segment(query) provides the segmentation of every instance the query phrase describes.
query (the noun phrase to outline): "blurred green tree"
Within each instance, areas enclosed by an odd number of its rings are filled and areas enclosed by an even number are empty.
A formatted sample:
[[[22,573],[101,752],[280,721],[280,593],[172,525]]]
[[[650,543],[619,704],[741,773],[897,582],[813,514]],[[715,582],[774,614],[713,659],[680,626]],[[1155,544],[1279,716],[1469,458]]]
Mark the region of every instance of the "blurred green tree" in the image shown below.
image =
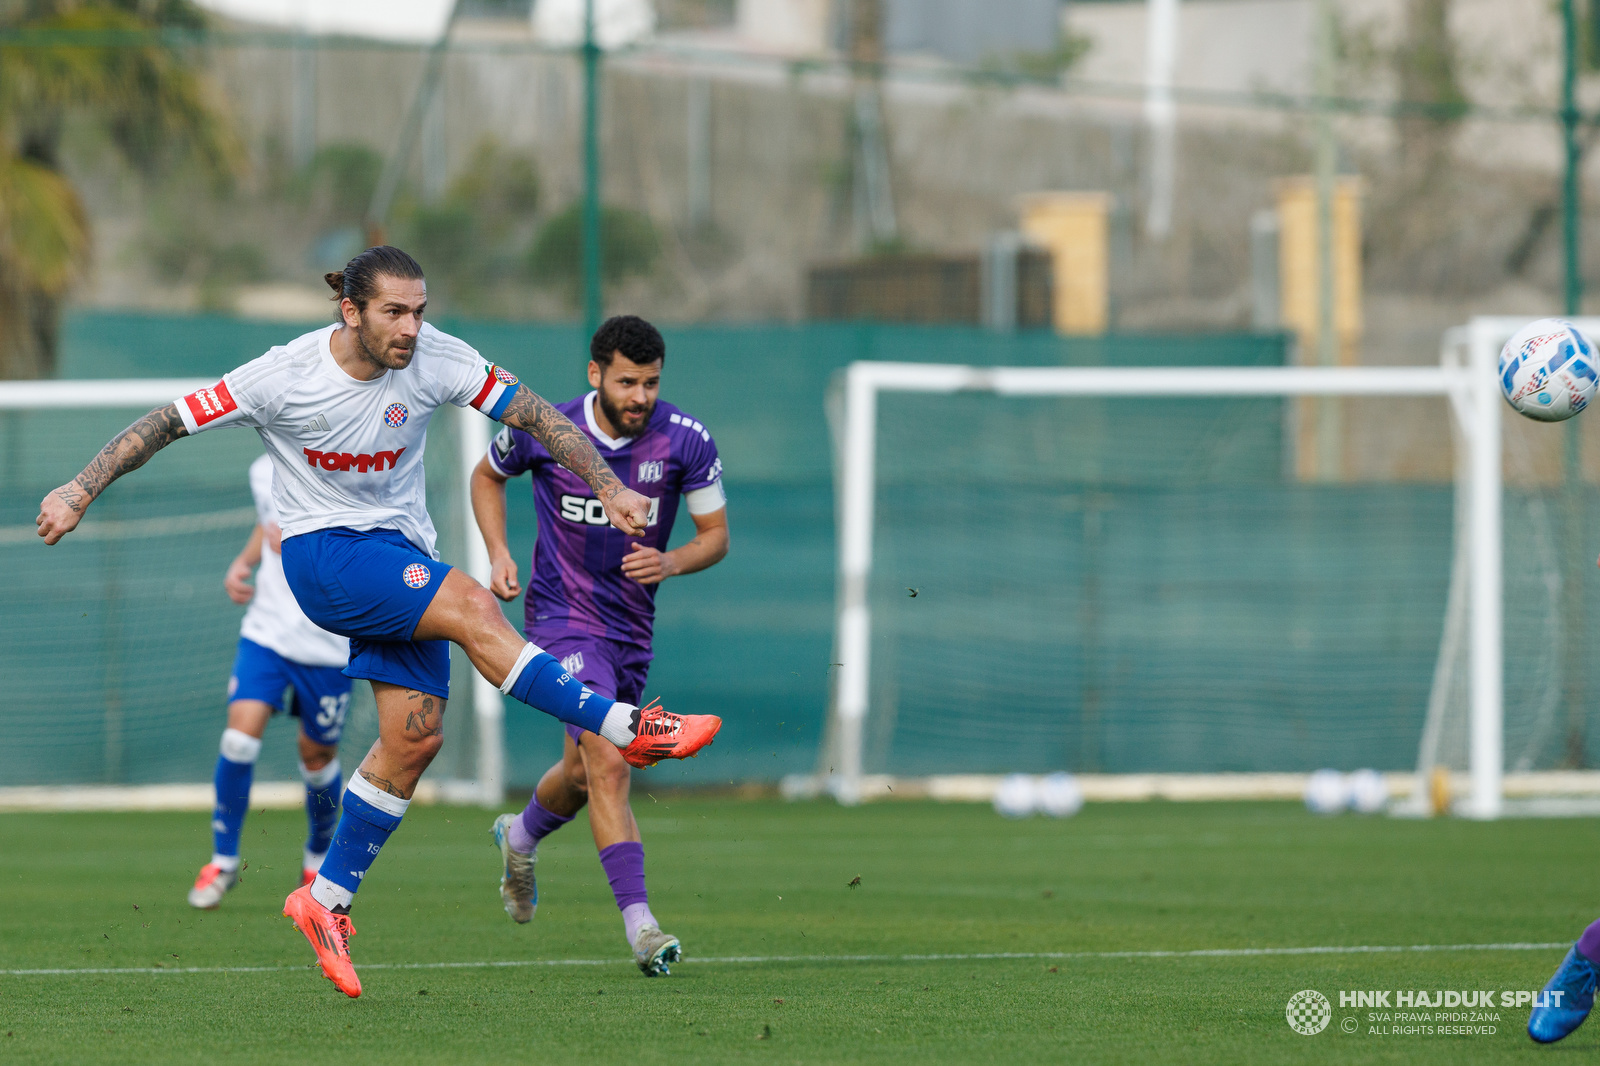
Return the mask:
[[[514,273],[515,259],[531,237],[541,189],[533,156],[505,148],[491,137],[477,143],[468,162],[438,202],[408,204],[398,212],[407,244],[455,313],[493,313],[501,277]]]
[[[65,125],[75,115],[90,116],[102,129],[116,151],[137,173],[154,175],[180,164],[225,181],[234,171],[236,151],[223,119],[207,100],[195,58],[162,31],[200,30],[202,15],[186,0],[0,0],[0,378],[48,377],[54,372],[60,304],[73,283],[83,275],[90,259],[91,229],[83,201],[62,168],[61,147]]]
[[[601,265],[603,281],[615,284],[629,276],[650,274],[659,255],[660,243],[654,224],[646,214],[618,207],[604,205],[601,210]],[[583,275],[582,204],[579,200],[550,219],[540,231],[529,253],[529,270],[535,280],[558,287],[575,304],[578,299]]]

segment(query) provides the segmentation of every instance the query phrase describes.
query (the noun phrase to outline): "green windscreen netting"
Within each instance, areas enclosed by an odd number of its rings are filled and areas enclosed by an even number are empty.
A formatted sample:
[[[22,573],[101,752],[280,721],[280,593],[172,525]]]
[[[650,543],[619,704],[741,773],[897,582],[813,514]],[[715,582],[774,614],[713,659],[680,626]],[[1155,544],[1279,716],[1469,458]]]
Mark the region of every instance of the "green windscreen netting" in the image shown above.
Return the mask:
[[[1438,655],[1452,566],[1454,489],[1450,484],[1306,483],[1286,474],[1285,437],[1294,403],[1280,399],[1044,399],[972,394],[933,396],[888,392],[880,395],[870,712],[865,735],[865,770],[898,774],[1073,770],[1107,772],[1296,771],[1322,767],[1404,769],[1414,765]],[[1556,595],[1560,574],[1547,501],[1511,491],[1506,504],[1507,755],[1512,767],[1548,767],[1564,757],[1565,723],[1556,721],[1561,642]],[[1451,448],[1443,400],[1438,400],[1439,448]],[[1465,758],[1465,735],[1452,738],[1456,762]]]
[[[1453,536],[1449,482],[1306,484],[1285,476],[1286,406],[1280,401],[1074,401],[885,395],[882,408],[874,608],[877,625],[867,769],[909,773],[974,770],[1302,769],[1324,764],[1404,769],[1414,762],[1444,615]],[[1016,365],[1267,365],[1284,359],[1281,336],[1142,336],[1070,341],[1044,334],[830,325],[669,329],[663,395],[712,429],[724,460],[733,549],[721,565],[662,587],[649,691],[671,706],[722,714],[725,731],[706,757],[641,773],[640,782],[722,784],[814,769],[829,701],[835,577],[835,498],[825,399],[832,374],[855,358]],[[10,700],[0,723],[0,784],[203,781],[211,775],[241,611],[224,597],[221,576],[250,529],[246,468],[261,446],[249,430],[217,431],[174,445],[105,495],[90,514],[104,532],[46,550],[31,534],[38,501],[140,410],[0,412],[0,681]],[[1564,631],[1553,618],[1559,518],[1546,497],[1507,493],[1507,762],[1549,766],[1560,759],[1572,727],[1555,689]],[[80,313],[64,326],[63,377],[213,376],[314,325]],[[583,345],[574,328],[448,321],[442,324],[555,400],[585,392]],[[562,730],[551,718],[506,703],[507,781],[529,787],[560,752]],[[450,499],[461,490],[451,419],[439,419],[430,434],[430,502],[446,560],[459,561],[465,528]],[[436,776],[472,776],[472,716],[452,710]],[[509,488],[510,541],[525,573],[536,530],[526,482]],[[274,722],[262,755],[262,779],[295,779],[291,724]],[[375,733],[368,693],[358,684],[345,740],[346,761],[358,759]],[[455,661],[456,708],[465,710],[469,666]],[[1441,408],[1433,448],[1451,448]]]

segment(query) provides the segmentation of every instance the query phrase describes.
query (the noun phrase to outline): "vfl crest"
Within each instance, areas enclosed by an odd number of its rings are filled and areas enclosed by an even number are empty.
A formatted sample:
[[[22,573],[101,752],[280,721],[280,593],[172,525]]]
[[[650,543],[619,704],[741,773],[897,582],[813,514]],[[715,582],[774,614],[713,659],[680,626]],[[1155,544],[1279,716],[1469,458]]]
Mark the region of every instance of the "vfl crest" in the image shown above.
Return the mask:
[[[575,675],[584,668],[584,660],[581,651],[576,651],[561,660],[561,665],[568,674]]]
[[[664,461],[656,460],[639,463],[636,480],[640,483],[659,482],[664,475]]]

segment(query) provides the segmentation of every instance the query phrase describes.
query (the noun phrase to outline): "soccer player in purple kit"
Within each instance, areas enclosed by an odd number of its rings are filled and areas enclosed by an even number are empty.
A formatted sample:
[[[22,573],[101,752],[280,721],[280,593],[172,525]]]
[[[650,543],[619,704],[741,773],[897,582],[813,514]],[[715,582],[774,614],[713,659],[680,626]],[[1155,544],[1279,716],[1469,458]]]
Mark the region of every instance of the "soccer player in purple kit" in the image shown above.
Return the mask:
[[[659,331],[638,316],[617,316],[605,322],[591,340],[588,376],[594,391],[557,406],[588,436],[627,485],[651,501],[646,531],[633,537],[611,528],[586,485],[556,463],[533,437],[509,426],[498,435],[472,475],[472,504],[492,560],[490,590],[507,602],[519,594],[518,567],[507,546],[505,484],[510,477],[530,472],[539,530],[525,606],[525,635],[558,659],[573,676],[602,696],[640,703],[649,666],[656,590],[661,580],[706,569],[726,556],[729,540],[720,459],[710,433],[700,422],[658,397],[666,347]],[[534,870],[538,841],[571,820],[586,805],[599,856],[623,916],[625,934],[640,969],[648,976],[665,975],[682,954],[677,938],[663,932],[648,907],[641,836],[628,802],[630,767],[602,737],[568,724],[562,759],[545,773],[521,815],[502,814],[491,828],[503,860],[501,892],[506,912],[520,924],[532,919],[538,900]],[[666,550],[681,499],[696,526],[696,537],[675,550]]]

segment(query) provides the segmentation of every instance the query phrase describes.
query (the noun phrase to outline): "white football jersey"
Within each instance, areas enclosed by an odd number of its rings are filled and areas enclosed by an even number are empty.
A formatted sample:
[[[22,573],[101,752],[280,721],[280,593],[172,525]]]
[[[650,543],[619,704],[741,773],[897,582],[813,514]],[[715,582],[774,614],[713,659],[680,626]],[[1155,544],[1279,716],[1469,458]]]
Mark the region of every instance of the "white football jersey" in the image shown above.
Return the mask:
[[[313,666],[345,666],[349,660],[348,639],[317,627],[301,610],[285,578],[281,556],[264,536],[261,551],[261,561],[255,576],[255,593],[241,625],[241,636],[270,649],[296,663]],[[273,462],[267,455],[261,455],[249,467],[249,478],[259,523],[265,529],[279,522],[273,499]]]
[[[223,376],[219,384],[179,398],[176,405],[189,433],[236,425],[255,427],[275,465],[274,500],[284,538],[336,526],[362,530],[393,527],[420,549],[437,559],[435,529],[426,510],[424,456],[427,426],[434,410],[445,403],[474,407],[496,420],[511,400],[518,382],[509,372],[484,361],[471,346],[424,323],[410,365],[365,382],[351,377],[335,363],[329,346],[335,323],[270,351]]]

